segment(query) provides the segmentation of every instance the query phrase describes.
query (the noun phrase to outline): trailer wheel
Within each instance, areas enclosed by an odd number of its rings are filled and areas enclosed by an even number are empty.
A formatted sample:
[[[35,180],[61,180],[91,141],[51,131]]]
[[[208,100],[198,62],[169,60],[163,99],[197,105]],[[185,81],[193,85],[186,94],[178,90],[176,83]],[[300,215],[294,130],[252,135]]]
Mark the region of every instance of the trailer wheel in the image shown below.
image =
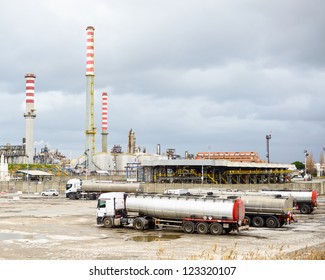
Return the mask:
[[[113,222],[112,218],[108,217],[105,217],[103,221],[104,227],[108,228],[112,228],[113,226]]]
[[[264,220],[263,218],[259,216],[255,216],[252,220],[252,226],[257,227],[263,227],[264,225]]]
[[[138,217],[140,218],[135,218],[133,222],[133,225],[134,229],[138,230],[142,230],[145,228],[146,220],[144,218]]]
[[[210,227],[210,233],[213,235],[221,235],[223,232],[223,226],[219,223],[215,222],[211,224]]]
[[[196,227],[196,231],[200,234],[206,234],[208,231],[208,224],[204,222],[199,222],[201,223],[198,223]]]
[[[311,209],[309,205],[307,204],[303,204],[302,206],[301,204],[300,211],[302,214],[309,214],[311,213]]]
[[[183,223],[183,231],[186,233],[190,234],[194,232],[195,230],[195,224],[191,221],[187,221]]]
[[[272,217],[268,217],[266,220],[266,226],[269,228],[273,228],[280,227],[280,223],[278,219],[274,216],[270,216]]]

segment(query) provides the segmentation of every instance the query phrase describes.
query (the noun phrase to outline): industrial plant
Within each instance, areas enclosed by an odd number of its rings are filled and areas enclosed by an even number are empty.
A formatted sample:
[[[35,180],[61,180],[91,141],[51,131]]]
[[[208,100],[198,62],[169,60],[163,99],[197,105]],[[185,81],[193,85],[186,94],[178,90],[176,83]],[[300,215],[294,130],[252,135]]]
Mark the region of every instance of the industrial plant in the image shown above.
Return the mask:
[[[102,122],[101,127],[101,151],[96,153],[96,129],[94,121],[95,104],[94,99],[95,93],[94,89],[95,81],[94,58],[94,38],[95,28],[89,25],[86,29],[86,102],[85,147],[78,158],[69,160],[69,169],[76,173],[104,172],[108,175],[122,175],[127,181],[134,181],[156,183],[182,183],[241,184],[274,183],[285,182],[294,166],[289,164],[279,164],[269,163],[261,160],[256,152],[200,152],[195,155],[186,152],[184,156],[177,155],[175,149],[168,148],[165,153],[161,153],[161,145],[157,144],[156,153],[150,154],[136,145],[136,133],[131,128],[128,135],[128,141],[127,152],[123,152],[121,145],[114,145],[109,152],[108,145],[108,124],[109,117],[108,112],[109,96],[107,92],[101,93]],[[0,146],[0,155],[3,155],[3,164],[33,164],[37,163],[60,164],[67,163],[67,158],[58,151],[52,152],[45,146],[40,152],[36,152],[34,145],[34,120],[36,116],[36,111],[34,107],[36,74],[27,73],[25,77],[26,88],[25,135],[20,146],[7,144]]]

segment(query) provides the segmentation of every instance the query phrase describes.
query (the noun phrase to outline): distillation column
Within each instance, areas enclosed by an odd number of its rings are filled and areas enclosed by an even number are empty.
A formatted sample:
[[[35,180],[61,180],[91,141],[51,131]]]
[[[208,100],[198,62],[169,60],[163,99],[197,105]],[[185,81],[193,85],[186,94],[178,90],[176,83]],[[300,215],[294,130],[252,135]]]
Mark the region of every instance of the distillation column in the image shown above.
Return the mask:
[[[25,75],[26,85],[26,110],[24,115],[25,121],[25,153],[27,157],[26,162],[26,163],[31,164],[33,163],[34,149],[34,120],[36,116],[34,106],[34,85],[36,76],[33,74],[27,74]]]

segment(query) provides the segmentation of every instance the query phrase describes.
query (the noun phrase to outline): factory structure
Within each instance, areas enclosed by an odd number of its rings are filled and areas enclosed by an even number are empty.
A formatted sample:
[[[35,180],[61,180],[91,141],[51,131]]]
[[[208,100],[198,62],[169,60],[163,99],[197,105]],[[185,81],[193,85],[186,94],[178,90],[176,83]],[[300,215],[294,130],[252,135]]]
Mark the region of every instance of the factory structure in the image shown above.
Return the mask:
[[[111,175],[122,175],[129,181],[137,181],[155,183],[209,183],[214,184],[237,183],[245,184],[258,183],[271,183],[284,182],[294,166],[290,164],[279,164],[267,163],[259,158],[257,152],[200,152],[195,155],[186,152],[184,157],[177,155],[175,149],[168,148],[165,153],[161,153],[161,145],[157,143],[157,148],[154,154],[147,153],[145,148],[141,149],[136,143],[136,136],[132,128],[129,130],[127,152],[123,152],[121,145],[113,145],[110,151],[108,147],[109,107],[109,96],[107,92],[101,93],[101,151],[96,151],[96,130],[94,118],[95,77],[94,64],[94,27],[88,26],[86,30],[86,110],[85,135],[85,148],[76,159],[71,160],[70,167],[76,173],[85,172],[89,174],[94,171]],[[0,155],[4,155],[3,164],[14,163],[24,163],[28,164],[45,162],[50,163],[58,163],[65,160],[65,156],[56,151],[53,155],[46,146],[37,154],[34,147],[34,121],[36,117],[34,102],[35,74],[26,74],[26,110],[24,115],[26,132],[22,145],[11,146],[10,144],[0,146]]]

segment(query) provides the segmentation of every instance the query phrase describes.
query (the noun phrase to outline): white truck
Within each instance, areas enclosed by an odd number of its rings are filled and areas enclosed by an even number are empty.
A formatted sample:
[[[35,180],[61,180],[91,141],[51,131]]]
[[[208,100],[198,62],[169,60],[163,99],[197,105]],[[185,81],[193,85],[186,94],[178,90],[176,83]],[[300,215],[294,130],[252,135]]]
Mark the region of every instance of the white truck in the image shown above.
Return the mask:
[[[66,185],[66,189],[65,192],[66,198],[73,199],[88,199],[95,200],[99,197],[101,193],[112,192],[142,192],[143,190],[141,184],[136,182],[125,182],[103,181],[83,181],[79,178],[69,179]]]
[[[196,232],[200,234],[205,234],[209,232],[214,235],[219,235],[233,231],[238,231],[249,228],[244,224],[245,210],[244,203],[240,198],[232,199],[204,198],[191,196],[167,195],[160,194],[140,193],[110,192],[99,195],[97,207],[97,224],[102,225],[108,228],[119,227],[132,227],[137,230],[169,228],[183,229],[184,233],[191,233]]]

